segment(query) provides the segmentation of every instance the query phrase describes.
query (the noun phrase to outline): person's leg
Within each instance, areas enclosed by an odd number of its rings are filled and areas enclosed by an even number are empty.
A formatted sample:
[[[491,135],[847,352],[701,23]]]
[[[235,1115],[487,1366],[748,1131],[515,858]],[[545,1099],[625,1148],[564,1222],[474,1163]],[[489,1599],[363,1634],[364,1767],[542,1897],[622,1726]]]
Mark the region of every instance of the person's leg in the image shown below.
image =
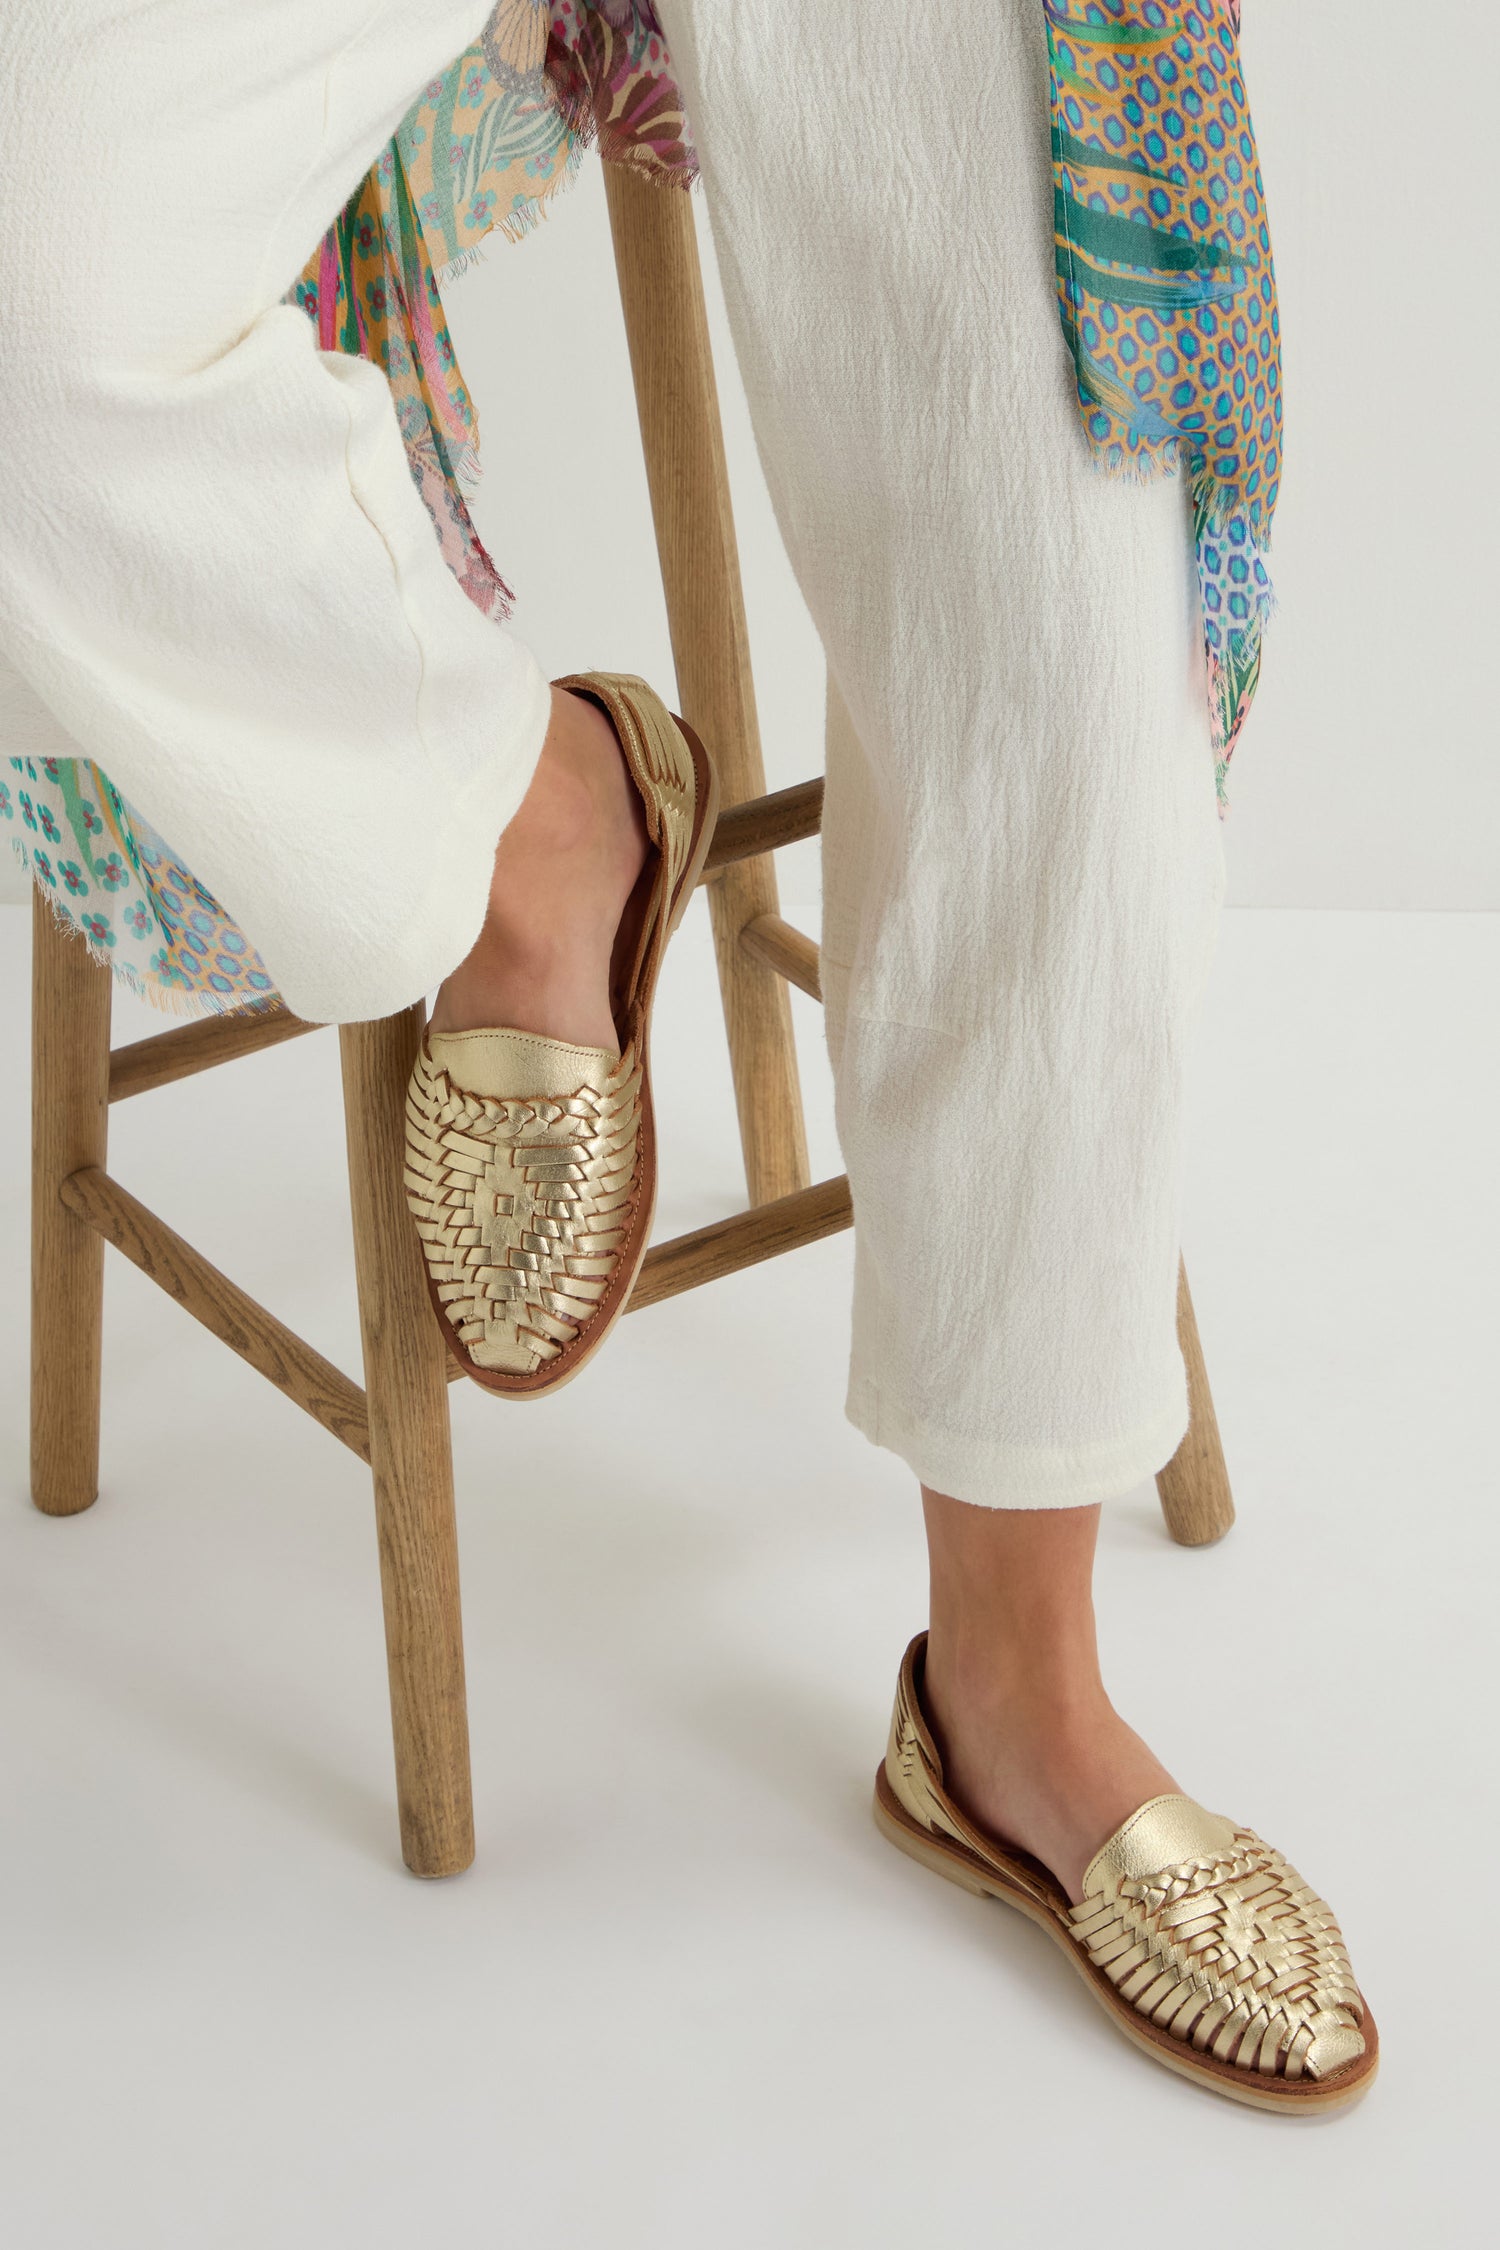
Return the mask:
[[[1110,482],[1092,466],[1055,308],[1045,24],[1032,0],[972,0],[912,16],[817,0],[669,0],[662,12],[698,138],[735,340],[778,517],[852,726],[831,741],[825,825],[824,988],[858,1239],[852,1413],[935,1489],[992,1506],[1083,1505],[1124,1491],[1168,1459],[1186,1428],[1185,1378],[1175,1334],[1179,1085],[1184,1046],[1211,950],[1222,870],[1186,489]]]
[[[0,112],[8,179],[0,252],[5,312],[0,344],[0,658],[57,721],[57,753],[92,755],[252,936],[287,1003],[309,1018],[360,1018],[407,1006],[481,940],[496,885],[495,839],[516,818],[508,871],[545,861],[554,899],[589,897],[603,859],[620,862],[627,894],[637,825],[617,747],[591,704],[552,694],[525,647],[474,608],[448,570],[412,480],[389,389],[378,367],[318,349],[312,325],[280,299],[417,94],[484,26],[487,0],[432,0],[406,9],[339,0],[311,9],[291,0],[170,0],[147,11],[112,0],[22,0],[0,23]],[[543,989],[568,1022],[593,1024],[608,992],[609,942],[580,916],[572,957]],[[529,927],[531,897],[516,897],[511,918]]]
[[[1173,1453],[1187,1421],[1176,1329],[1178,1086],[1184,1042],[1212,943],[1221,861],[1185,490],[1111,485],[1089,461],[1055,309],[1044,19],[1030,0],[961,0],[943,11],[890,12],[819,0],[662,0],[661,12],[698,137],[735,339],[780,524],[846,709],[831,730],[825,833],[824,982],[841,1133],[855,1198],[857,1275],[850,1411],[869,1436],[901,1453],[930,1492],[937,1711],[977,1808],[1068,1869],[1162,1773],[1109,1709],[1098,1680],[1087,1591],[1093,1504],[1142,1481]]]
[[[1178,1787],[1164,1767],[1112,1707],[1100,1674],[1091,1581],[1100,1508],[1019,1510],[973,1507],[923,1488],[930,1571],[930,1626],[924,1673],[924,1705],[944,1758],[945,1775],[955,1797],[989,1833],[1032,1852],[1077,1900],[1085,1868],[1100,1844],[1144,1801]]]
[[[632,939],[631,899],[648,854],[642,796],[630,780],[618,737],[600,707],[583,697],[554,687],[551,720],[530,788],[498,844],[483,928],[473,949],[441,985],[434,1002],[431,1025],[438,1033],[501,1025],[586,1046],[612,1047],[618,1040],[611,999],[611,967]]]

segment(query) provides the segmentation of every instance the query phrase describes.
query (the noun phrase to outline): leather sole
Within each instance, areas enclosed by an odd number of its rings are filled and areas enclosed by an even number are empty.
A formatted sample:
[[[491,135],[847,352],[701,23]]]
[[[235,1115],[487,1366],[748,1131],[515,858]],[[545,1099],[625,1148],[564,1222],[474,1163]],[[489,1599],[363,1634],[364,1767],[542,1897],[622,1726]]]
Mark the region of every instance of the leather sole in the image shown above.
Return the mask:
[[[1067,1902],[1059,1886],[1034,1862],[1017,1855],[1008,1873],[1007,1856],[997,1848],[995,1866],[984,1865],[959,1844],[920,1828],[896,1798],[882,1765],[877,1771],[873,1806],[876,1825],[890,1843],[922,1866],[978,1896],[998,1899],[1026,1915],[1055,1941],[1119,2030],[1138,2048],[1181,2077],[1246,2106],[1285,2115],[1324,2116],[1351,2106],[1367,2092],[1377,2073],[1379,2053],[1377,2028],[1367,2012],[1360,2022],[1367,2050],[1358,2060],[1327,2079],[1286,2079],[1250,2072],[1198,2052],[1151,2023],[1122,1998],[1073,1937],[1065,1917]]]

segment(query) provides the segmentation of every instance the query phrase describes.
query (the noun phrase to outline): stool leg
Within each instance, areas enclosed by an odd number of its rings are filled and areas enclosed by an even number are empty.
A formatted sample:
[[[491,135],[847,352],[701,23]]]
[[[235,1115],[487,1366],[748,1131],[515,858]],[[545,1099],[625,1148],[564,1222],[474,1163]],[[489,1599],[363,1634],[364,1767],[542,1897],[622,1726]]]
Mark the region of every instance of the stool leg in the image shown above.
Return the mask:
[[[455,1514],[444,1350],[428,1298],[420,1251],[402,1191],[403,1119],[407,1079],[425,1019],[420,1006],[389,1019],[340,1027],[340,1040],[353,1221],[403,1855],[413,1873],[432,1878],[457,1873],[472,1862],[474,1845]]]
[[[1178,1333],[1187,1371],[1191,1424],[1176,1455],[1158,1474],[1156,1485],[1171,1538],[1184,1545],[1207,1545],[1221,1538],[1233,1525],[1235,1513],[1218,1425],[1184,1263],[1179,1265]]]
[[[59,1517],[88,1509],[98,1492],[104,1239],[60,1203],[59,1188],[68,1174],[84,1166],[104,1166],[106,1158],[110,1041],[111,973],[92,958],[81,937],[68,932],[38,889],[33,903],[33,1130],[31,1354],[31,1491],[36,1507]]]
[[[725,806],[764,794],[765,778],[752,681],[743,596],[691,198],[609,163],[604,171],[682,714],[705,739],[718,764]],[[783,978],[739,943],[742,930],[759,916],[779,910],[773,865],[764,857],[726,867],[708,880],[709,899],[749,1193],[753,1203],[771,1200],[807,1186],[809,1175],[790,1003]]]

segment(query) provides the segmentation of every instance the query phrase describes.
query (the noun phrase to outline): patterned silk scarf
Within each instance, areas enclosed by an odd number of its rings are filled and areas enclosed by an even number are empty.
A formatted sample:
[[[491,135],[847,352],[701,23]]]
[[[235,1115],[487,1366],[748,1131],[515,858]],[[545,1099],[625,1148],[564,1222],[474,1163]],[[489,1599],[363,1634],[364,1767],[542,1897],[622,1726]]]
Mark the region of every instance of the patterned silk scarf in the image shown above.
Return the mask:
[[[1086,429],[1097,458],[1111,471],[1148,472],[1182,466],[1192,484],[1213,735],[1220,789],[1258,679],[1263,627],[1273,602],[1266,560],[1280,477],[1282,413],[1278,309],[1265,200],[1238,52],[1239,1],[1045,0],[1050,59],[1058,300]]]
[[[450,568],[479,608],[499,620],[509,615],[512,597],[479,538],[462,495],[477,479],[477,422],[443,318],[438,283],[461,271],[492,232],[517,240],[535,226],[549,197],[575,176],[584,146],[596,139],[604,158],[686,186],[696,177],[696,164],[665,46],[648,0],[502,0],[478,43],[427,88],[306,269],[292,295],[316,322],[322,348],[358,354],[379,363],[390,380],[411,466]]]
[[[1106,472],[1143,475],[1182,469],[1193,490],[1213,736],[1220,784],[1255,687],[1271,594],[1265,561],[1279,477],[1281,416],[1278,316],[1263,193],[1238,56],[1239,0],[1043,0],[1051,66],[1058,303],[1090,446]],[[697,173],[691,138],[651,0],[500,0],[478,42],[428,86],[305,269],[290,296],[316,325],[321,348],[364,355],[387,373],[414,478],[455,578],[486,616],[506,618],[512,597],[474,527],[464,494],[477,472],[477,423],[443,316],[439,287],[492,233],[519,239],[576,170],[586,143],[665,182],[688,185]],[[191,1013],[267,1005],[276,995],[254,946],[94,763],[85,760],[10,758],[20,783],[0,786],[0,808],[37,880],[125,984],[162,1005]]]

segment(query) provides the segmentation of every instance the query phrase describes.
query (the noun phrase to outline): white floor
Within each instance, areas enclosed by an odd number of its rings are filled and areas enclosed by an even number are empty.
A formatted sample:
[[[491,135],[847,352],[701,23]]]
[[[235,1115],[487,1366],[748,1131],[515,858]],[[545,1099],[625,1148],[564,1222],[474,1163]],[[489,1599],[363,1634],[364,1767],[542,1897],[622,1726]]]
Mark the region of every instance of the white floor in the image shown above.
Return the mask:
[[[462,1386],[454,1404],[481,1857],[456,1883],[417,1885],[397,1859],[375,1560],[363,1471],[121,1262],[110,1262],[102,1500],[73,1522],[40,1518],[25,1501],[25,912],[0,910],[4,1133],[0,1395],[3,2059],[0,2232],[18,2250],[360,2250],[457,2241],[537,2250],[875,2250],[918,2244],[1467,2245],[1492,2240],[1494,1720],[1497,919],[1236,912],[1228,916],[1202,1046],[1186,1242],[1242,1514],[1231,1540],[1207,1553],[1171,1548],[1148,1490],[1108,1513],[1100,1590],[1116,1694],[1192,1790],[1273,1835],[1337,1903],[1384,2032],[1383,2082],[1351,2118],[1301,2127],[1218,2104],[1140,2060],[1028,1925],[933,1881],[878,1840],[866,1810],[899,1651],[922,1617],[921,1545],[908,1478],[841,1421],[847,1239],[632,1319],[588,1380],[522,1416]],[[124,1106],[113,1119],[118,1173],[269,1304],[357,1369],[334,1053],[325,1035]],[[690,924],[669,973],[659,1061],[670,1231],[734,1206],[739,1191],[705,933]],[[837,1168],[811,1011],[805,1057],[819,1172]]]

